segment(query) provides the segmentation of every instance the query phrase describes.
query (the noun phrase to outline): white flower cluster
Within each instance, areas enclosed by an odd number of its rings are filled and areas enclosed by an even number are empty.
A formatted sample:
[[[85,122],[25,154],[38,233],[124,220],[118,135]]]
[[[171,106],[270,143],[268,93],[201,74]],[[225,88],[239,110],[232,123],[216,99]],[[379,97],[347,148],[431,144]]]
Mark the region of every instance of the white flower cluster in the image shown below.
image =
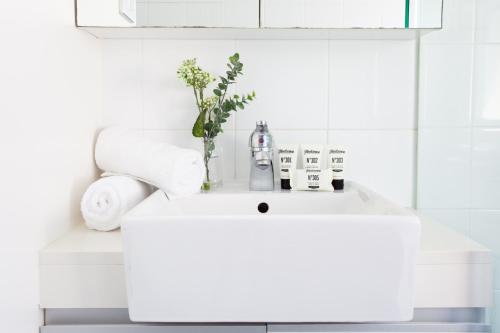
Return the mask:
[[[209,73],[203,70],[197,65],[196,58],[184,60],[177,72],[179,78],[185,82],[187,86],[193,87],[196,89],[204,89],[212,82],[216,79]]]
[[[201,102],[201,109],[205,111],[211,110],[217,102],[218,100],[218,96],[210,96],[212,97],[204,98]]]

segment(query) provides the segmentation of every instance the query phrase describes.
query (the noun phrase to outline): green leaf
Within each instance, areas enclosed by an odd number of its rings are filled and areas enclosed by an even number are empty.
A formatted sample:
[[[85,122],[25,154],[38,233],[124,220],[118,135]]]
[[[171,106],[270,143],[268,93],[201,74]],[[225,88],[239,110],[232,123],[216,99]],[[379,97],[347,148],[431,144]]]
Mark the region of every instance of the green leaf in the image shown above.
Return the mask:
[[[200,112],[196,120],[192,129],[192,135],[195,137],[203,137],[204,135],[204,124],[206,115],[206,111],[201,111],[203,112]]]
[[[214,89],[213,92],[215,95],[220,97],[222,94],[220,90],[218,89]]]
[[[234,55],[229,57],[230,62],[233,64],[234,64],[238,63],[239,59],[239,55],[240,54],[236,53]]]
[[[205,122],[204,127],[205,131],[210,132],[212,132],[214,127],[214,123],[211,121],[206,123]]]

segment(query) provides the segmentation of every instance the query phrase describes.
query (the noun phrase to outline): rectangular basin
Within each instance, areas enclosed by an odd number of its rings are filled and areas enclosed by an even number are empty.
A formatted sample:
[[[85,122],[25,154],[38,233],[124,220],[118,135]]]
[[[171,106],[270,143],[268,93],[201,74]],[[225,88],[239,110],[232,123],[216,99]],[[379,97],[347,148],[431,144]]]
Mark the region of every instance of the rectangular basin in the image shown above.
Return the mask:
[[[414,275],[420,232],[420,222],[411,210],[399,207],[363,187],[353,183],[347,183],[345,191],[332,193],[290,192],[249,192],[244,185],[229,186],[221,191],[170,201],[160,192],[156,192],[123,218],[122,228],[129,312],[131,320],[145,322],[262,322],[266,323],[407,321],[412,319],[414,298]]]

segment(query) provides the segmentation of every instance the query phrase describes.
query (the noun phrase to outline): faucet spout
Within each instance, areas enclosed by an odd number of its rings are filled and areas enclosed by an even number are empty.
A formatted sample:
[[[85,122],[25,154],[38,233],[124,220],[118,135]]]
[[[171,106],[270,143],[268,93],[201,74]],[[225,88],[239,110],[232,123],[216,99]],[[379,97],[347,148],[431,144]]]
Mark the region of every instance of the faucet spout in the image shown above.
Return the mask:
[[[273,139],[268,129],[267,123],[264,121],[257,121],[256,127],[249,140],[250,153],[250,162],[251,166],[250,171],[250,177],[249,188],[253,191],[272,191],[274,187],[273,150]]]

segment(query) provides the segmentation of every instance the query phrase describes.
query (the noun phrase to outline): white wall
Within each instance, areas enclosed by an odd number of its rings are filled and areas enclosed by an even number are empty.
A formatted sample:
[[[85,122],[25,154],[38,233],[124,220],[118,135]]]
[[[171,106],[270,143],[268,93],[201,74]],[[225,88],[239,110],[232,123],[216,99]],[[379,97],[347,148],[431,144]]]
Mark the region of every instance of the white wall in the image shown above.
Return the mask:
[[[192,137],[190,132],[196,113],[192,93],[176,78],[176,69],[183,59],[197,57],[201,65],[215,74],[224,73],[227,57],[236,51],[240,53],[245,75],[236,87],[237,92],[257,91],[257,101],[229,121],[220,142],[224,150],[225,179],[248,178],[249,163],[247,141],[257,119],[268,120],[270,128],[278,143],[335,143],[344,145],[350,150],[348,178],[356,180],[407,206],[413,206],[416,139],[415,87],[416,83],[416,41],[402,41],[270,40],[104,40],[104,120],[106,124],[119,124],[146,131],[146,135],[185,146],[201,148],[198,141]]]
[[[101,115],[101,62],[100,43],[89,35],[74,28],[73,0],[61,0],[43,1],[0,1],[0,38],[1,42],[0,61],[0,205],[1,209],[0,254],[0,324],[2,332],[19,333],[39,332],[37,251],[48,242],[57,237],[72,225],[80,221],[78,206],[82,191],[95,174],[92,156],[92,147],[95,131]]]
[[[473,238],[493,250],[496,264],[495,286],[494,332],[500,332],[500,224],[500,2],[496,0],[444,0],[444,28],[442,32],[434,33],[422,39],[421,47],[418,170],[418,208],[435,219]]]

